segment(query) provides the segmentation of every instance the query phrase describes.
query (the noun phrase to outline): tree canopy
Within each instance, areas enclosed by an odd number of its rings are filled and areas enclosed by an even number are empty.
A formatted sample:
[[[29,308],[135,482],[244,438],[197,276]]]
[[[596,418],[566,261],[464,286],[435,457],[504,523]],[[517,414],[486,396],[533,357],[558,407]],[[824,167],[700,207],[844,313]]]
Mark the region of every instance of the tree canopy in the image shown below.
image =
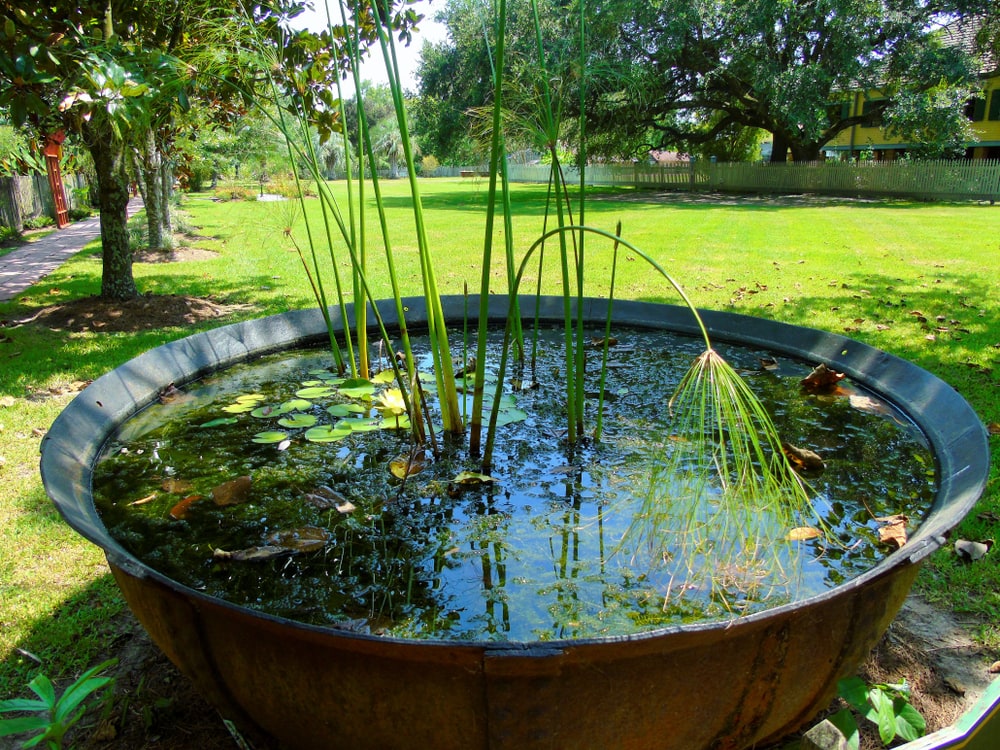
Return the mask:
[[[795,160],[816,160],[825,144],[849,127],[882,125],[925,147],[928,154],[950,155],[968,134],[960,109],[977,87],[978,61],[962,48],[944,43],[938,30],[959,13],[983,13],[997,0],[963,0],[961,7],[916,0],[610,0],[587,12],[589,58],[585,110],[591,151],[625,157],[654,149],[713,152],[705,146],[723,138],[734,143],[744,129],[762,129],[774,135],[774,159],[783,160],[789,151]],[[465,145],[469,111],[488,99],[489,57],[482,30],[491,23],[484,5],[473,0],[449,0],[439,18],[449,27],[449,42],[425,46],[422,54],[420,120],[425,150],[447,159]],[[569,3],[543,2],[540,9],[551,25],[546,43],[564,87],[574,85],[573,55],[561,51],[576,35],[559,29],[561,23],[573,22],[578,11]],[[854,114],[845,105],[856,96],[871,97],[862,114]],[[516,22],[510,25],[512,50],[528,42]],[[579,112],[575,94],[564,97],[567,122]],[[511,4],[513,15],[528,5],[526,0]]]

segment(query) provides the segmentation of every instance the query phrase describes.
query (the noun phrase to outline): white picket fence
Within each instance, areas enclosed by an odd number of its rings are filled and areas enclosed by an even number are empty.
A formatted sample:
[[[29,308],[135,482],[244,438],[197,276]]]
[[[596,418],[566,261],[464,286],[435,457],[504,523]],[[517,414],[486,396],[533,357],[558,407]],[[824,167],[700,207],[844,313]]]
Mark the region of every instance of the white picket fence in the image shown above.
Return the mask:
[[[1000,200],[1000,160],[978,160],[942,161],[829,162],[776,164],[766,163],[714,163],[705,161],[662,165],[624,164],[587,166],[586,182],[591,185],[630,186],[676,190],[787,194],[798,193],[844,196],[881,196],[930,200]],[[549,168],[544,165],[510,165],[510,179],[515,182],[543,183],[549,180]],[[486,172],[483,167],[470,166],[458,168],[441,167],[435,175],[475,177]],[[577,170],[569,168],[566,179],[575,183],[580,179]]]

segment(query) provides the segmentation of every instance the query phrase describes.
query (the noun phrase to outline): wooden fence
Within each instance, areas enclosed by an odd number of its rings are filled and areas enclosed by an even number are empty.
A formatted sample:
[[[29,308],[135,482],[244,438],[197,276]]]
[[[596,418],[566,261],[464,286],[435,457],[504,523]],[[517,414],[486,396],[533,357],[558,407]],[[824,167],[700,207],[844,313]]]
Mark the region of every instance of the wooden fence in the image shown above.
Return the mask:
[[[803,164],[731,163],[694,162],[652,166],[643,164],[588,166],[586,173],[587,183],[593,185],[626,186],[710,192],[714,191],[773,194],[805,193],[855,197],[878,196],[935,200],[1000,200],[1000,160],[966,160],[962,161],[823,162]],[[549,176],[548,167],[543,165],[513,165],[509,167],[510,180],[517,182],[546,182]],[[481,167],[439,168],[438,176],[481,175],[485,170]],[[577,170],[568,169],[567,180],[577,182],[579,178]]]
[[[0,176],[0,225],[21,230],[24,226],[25,221],[42,216],[55,217],[55,205],[46,175],[42,174]],[[82,175],[64,175],[67,208],[79,208],[83,202],[81,190],[85,188],[87,183]]]

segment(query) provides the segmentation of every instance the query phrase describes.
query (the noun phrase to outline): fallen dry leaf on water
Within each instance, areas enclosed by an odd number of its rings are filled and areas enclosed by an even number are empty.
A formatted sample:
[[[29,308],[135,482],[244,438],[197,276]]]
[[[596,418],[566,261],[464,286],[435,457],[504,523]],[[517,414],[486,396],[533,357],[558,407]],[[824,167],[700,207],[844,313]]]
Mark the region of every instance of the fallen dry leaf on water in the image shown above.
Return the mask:
[[[396,478],[401,480],[418,473],[425,468],[426,463],[425,454],[421,451],[415,454],[399,456],[391,461],[389,466],[391,474]]]
[[[202,495],[194,494],[186,497],[172,507],[169,513],[170,517],[176,520],[180,520],[186,518],[191,505],[200,500],[204,499]]]
[[[251,487],[251,477],[244,475],[219,485],[212,490],[210,494],[214,503],[219,506],[227,506],[239,504],[245,502],[248,498]]]
[[[878,518],[875,520],[884,525],[879,527],[879,538],[881,543],[900,548],[905,545],[908,539],[906,527],[909,519],[906,515],[900,514]]]
[[[822,533],[819,529],[812,527],[797,527],[790,530],[786,536],[786,539],[790,541],[803,541],[821,537]]]
[[[822,472],[825,468],[825,464],[822,459],[818,454],[811,450],[794,446],[786,442],[782,442],[782,448],[784,453],[795,470],[808,473],[817,473]]]
[[[978,542],[966,540],[957,540],[954,545],[956,553],[961,560],[968,562],[974,562],[983,558],[989,551],[993,544],[993,540],[986,540],[982,542]]]
[[[812,372],[801,381],[801,385],[809,392],[825,392],[833,389],[841,380],[845,378],[845,374],[837,372],[825,364],[821,363],[812,370]]]
[[[213,550],[213,557],[218,560],[238,562],[260,562],[283,556],[319,550],[332,538],[332,534],[325,529],[310,526],[297,529],[276,532],[268,537],[265,545],[230,551],[219,549]]]

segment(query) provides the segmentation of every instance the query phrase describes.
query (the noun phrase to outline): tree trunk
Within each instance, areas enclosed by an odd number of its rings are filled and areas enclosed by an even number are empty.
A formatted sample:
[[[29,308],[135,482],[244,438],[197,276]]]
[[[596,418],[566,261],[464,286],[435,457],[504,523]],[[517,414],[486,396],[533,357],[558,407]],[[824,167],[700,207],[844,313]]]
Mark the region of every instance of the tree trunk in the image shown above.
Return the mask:
[[[784,135],[777,133],[773,133],[772,150],[770,160],[771,163],[787,163],[787,153],[789,145],[789,141]]]
[[[132,258],[127,228],[128,184],[125,171],[126,157],[124,145],[106,125],[92,121],[83,126],[84,141],[93,158],[97,180],[102,246],[102,272],[101,297],[113,300],[127,300],[139,296],[132,272]]]
[[[161,190],[161,224],[163,231],[169,242],[172,240],[173,230],[170,212],[170,208],[173,192],[173,186],[172,171],[169,160],[161,158],[160,172]]]
[[[819,145],[815,143],[792,143],[791,148],[794,161],[804,163],[817,162],[820,158],[821,150]]]
[[[151,129],[146,134],[141,148],[138,153],[141,177],[144,187],[144,202],[147,221],[147,227],[148,245],[150,249],[157,250],[164,248],[164,240],[162,228],[162,185],[160,177],[160,168],[161,160],[160,153],[156,145],[153,133]]]

